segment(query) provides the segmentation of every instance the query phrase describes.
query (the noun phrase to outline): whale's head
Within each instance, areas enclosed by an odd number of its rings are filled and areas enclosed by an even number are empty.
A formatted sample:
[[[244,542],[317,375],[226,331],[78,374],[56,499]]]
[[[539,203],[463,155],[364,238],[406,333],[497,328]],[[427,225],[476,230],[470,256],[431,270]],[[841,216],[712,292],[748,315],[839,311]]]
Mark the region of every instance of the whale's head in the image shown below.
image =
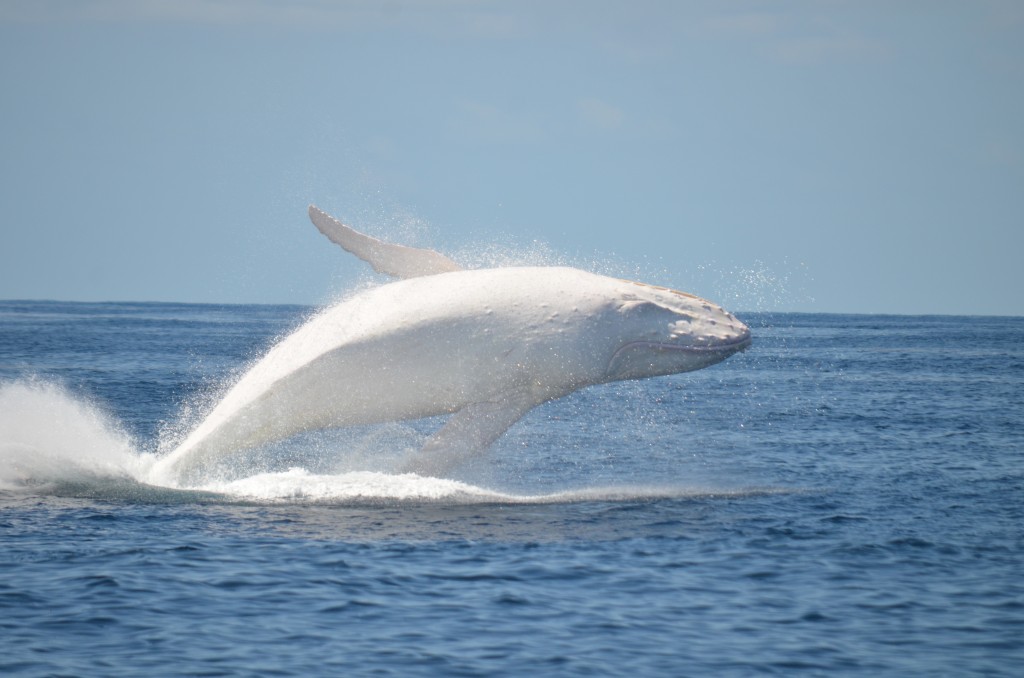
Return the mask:
[[[631,281],[623,281],[612,310],[619,331],[614,333],[618,341],[608,362],[606,378],[610,381],[651,377],[695,370],[715,364],[751,345],[750,329],[733,315],[716,304],[691,294]]]

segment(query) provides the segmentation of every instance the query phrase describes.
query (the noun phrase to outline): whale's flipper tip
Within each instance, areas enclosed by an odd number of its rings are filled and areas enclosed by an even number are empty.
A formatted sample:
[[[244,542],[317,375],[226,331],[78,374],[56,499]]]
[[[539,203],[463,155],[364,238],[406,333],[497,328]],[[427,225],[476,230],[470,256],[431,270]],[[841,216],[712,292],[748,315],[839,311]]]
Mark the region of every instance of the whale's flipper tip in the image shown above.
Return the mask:
[[[329,239],[347,251],[369,263],[377,272],[399,278],[408,278],[462,270],[461,266],[439,252],[388,243],[358,232],[311,204],[308,209],[309,216],[314,225]]]

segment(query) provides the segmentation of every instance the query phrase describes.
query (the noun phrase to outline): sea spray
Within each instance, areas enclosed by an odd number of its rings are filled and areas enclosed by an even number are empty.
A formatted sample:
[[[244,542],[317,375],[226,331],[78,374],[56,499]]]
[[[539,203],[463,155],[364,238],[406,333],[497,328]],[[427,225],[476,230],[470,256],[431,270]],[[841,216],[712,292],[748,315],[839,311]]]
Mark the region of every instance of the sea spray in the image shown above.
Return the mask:
[[[136,479],[148,461],[148,455],[140,454],[136,445],[117,422],[95,402],[71,393],[58,383],[31,378],[0,384],[0,489],[12,490],[43,485],[93,481],[99,479]]]

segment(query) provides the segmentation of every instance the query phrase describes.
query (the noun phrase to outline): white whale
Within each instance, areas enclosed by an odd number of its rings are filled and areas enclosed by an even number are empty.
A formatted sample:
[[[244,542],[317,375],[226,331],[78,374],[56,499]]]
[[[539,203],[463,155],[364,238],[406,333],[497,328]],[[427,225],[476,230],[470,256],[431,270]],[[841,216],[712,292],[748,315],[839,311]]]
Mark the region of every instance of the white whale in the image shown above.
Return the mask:
[[[404,279],[360,293],[326,309],[277,344],[236,383],[202,423],[176,449],[155,463],[151,473],[155,480],[182,484],[199,480],[212,462],[230,453],[314,429],[452,415],[406,470],[437,476],[489,445],[533,407],[590,385],[690,371],[712,365],[749,346],[752,337],[746,325],[715,304],[689,294],[647,284],[610,278],[568,267],[518,267],[466,270],[437,252],[389,244],[356,232],[311,205],[308,214],[322,233],[381,272]]]

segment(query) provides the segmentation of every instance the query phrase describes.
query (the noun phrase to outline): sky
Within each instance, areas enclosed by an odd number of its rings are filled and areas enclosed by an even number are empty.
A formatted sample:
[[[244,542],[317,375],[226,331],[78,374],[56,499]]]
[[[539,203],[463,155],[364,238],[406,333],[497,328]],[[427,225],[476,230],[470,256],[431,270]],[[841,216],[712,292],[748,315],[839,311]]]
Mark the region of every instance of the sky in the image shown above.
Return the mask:
[[[503,263],[564,263],[698,293],[737,311],[1024,315],[1024,2],[1010,1],[669,1],[301,0],[0,0],[0,299],[322,304],[364,279],[366,267],[319,236],[305,215],[311,203],[380,238],[443,250],[469,267]]]

